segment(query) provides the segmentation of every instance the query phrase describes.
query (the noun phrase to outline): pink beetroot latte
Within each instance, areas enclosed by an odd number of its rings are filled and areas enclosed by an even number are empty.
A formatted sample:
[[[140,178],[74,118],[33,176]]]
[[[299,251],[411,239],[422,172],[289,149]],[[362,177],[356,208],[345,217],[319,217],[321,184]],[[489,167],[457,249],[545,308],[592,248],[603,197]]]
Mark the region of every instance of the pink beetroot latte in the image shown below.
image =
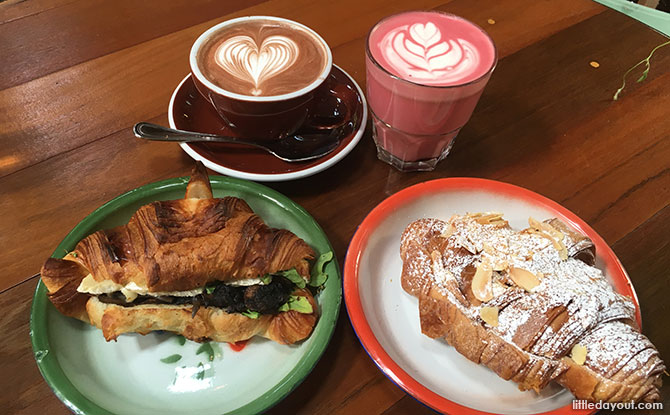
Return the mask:
[[[438,162],[446,156],[457,133],[469,119],[496,63],[496,51],[492,40],[480,27],[458,16],[439,12],[414,11],[391,16],[378,23],[368,35],[366,59],[367,77],[367,97],[373,117],[373,131],[379,158],[402,170],[432,170]]]

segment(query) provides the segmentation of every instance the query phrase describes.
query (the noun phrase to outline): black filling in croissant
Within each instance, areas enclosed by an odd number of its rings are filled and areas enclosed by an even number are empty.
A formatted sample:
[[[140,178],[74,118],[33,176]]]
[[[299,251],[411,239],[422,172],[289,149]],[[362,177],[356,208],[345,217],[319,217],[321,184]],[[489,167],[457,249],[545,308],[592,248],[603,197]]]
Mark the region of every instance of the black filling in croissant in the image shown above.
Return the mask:
[[[258,284],[247,286],[234,286],[221,283],[194,296],[157,296],[139,295],[131,302],[127,301],[125,295],[119,291],[113,293],[97,295],[98,299],[102,302],[128,307],[146,304],[184,305],[194,305],[194,314],[199,307],[215,307],[220,308],[229,313],[241,313],[249,311],[257,312],[261,314],[277,314],[281,306],[287,303],[291,294],[295,291],[296,285],[282,276],[274,276],[269,284]]]

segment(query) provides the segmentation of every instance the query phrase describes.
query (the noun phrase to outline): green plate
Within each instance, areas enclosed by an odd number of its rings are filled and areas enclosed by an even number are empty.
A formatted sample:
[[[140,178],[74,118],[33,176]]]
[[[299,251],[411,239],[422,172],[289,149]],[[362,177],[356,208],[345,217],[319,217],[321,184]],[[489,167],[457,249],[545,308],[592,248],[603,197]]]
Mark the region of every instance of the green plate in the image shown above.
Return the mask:
[[[309,373],[324,351],[332,335],[338,316],[341,300],[341,277],[337,261],[333,260],[325,268],[329,276],[324,289],[316,298],[322,314],[311,336],[298,345],[284,346],[256,337],[241,352],[235,352],[225,344],[214,343],[215,358],[211,361],[205,353],[197,354],[200,344],[188,341],[182,345],[178,337],[168,333],[132,334],[121,335],[117,342],[106,342],[100,330],[74,319],[61,315],[48,300],[45,287],[40,281],[35,292],[31,313],[31,338],[36,361],[43,376],[55,393],[73,412],[81,414],[127,414],[134,413],[167,415],[186,413],[209,414],[257,414],[271,407],[292,391]],[[258,184],[237,179],[212,176],[211,181],[215,197],[232,196],[243,198],[269,226],[289,229],[312,246],[319,255],[333,249],[322,229],[304,209],[278,192]],[[79,223],[58,246],[52,256],[61,257],[74,248],[77,242],[92,232],[124,224],[139,207],[152,201],[183,198],[188,177],[156,182],[130,191],[103,205]],[[165,363],[160,360],[176,354],[182,358],[174,363]]]

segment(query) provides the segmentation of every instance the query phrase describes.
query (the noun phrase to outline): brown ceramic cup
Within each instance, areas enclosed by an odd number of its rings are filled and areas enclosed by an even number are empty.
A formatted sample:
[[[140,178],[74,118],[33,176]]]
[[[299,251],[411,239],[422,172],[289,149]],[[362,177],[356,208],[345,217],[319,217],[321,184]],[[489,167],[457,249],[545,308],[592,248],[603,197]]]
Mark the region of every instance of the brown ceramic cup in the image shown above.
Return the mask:
[[[192,78],[196,87],[200,93],[214,108],[233,133],[240,137],[260,139],[279,139],[294,132],[305,123],[315,102],[314,97],[332,70],[332,54],[326,42],[313,30],[299,23],[278,17],[262,16],[248,16],[222,22],[201,34],[192,46],[189,59]],[[227,90],[206,77],[199,63],[198,55],[203,44],[209,39],[232,25],[255,21],[267,21],[288,24],[308,32],[324,47],[326,63],[314,81],[293,91],[276,95],[267,95],[257,96]]]

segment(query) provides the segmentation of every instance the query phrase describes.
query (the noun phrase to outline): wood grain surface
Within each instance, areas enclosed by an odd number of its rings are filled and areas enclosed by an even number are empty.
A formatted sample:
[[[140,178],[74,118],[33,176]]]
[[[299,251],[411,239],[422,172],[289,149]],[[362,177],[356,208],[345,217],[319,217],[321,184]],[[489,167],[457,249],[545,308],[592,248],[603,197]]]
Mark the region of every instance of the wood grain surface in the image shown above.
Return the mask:
[[[386,15],[409,9],[437,9],[461,15],[487,29],[497,45],[500,60],[471,120],[461,132],[450,155],[434,172],[402,173],[377,160],[369,129],[353,152],[335,166],[314,176],[289,182],[268,184],[306,208],[325,230],[342,264],[350,238],[366,214],[386,197],[410,185],[435,178],[461,176],[484,177],[523,186],[559,202],[588,222],[613,248],[628,271],[639,296],[645,333],[667,359],[670,354],[670,336],[666,324],[670,294],[670,121],[670,47],[658,50],[646,81],[634,83],[641,71],[634,72],[618,102],[611,100],[626,70],[642,59],[665,38],[637,22],[588,0],[545,1],[497,0],[372,0],[368,1],[248,0],[229,2],[210,0],[146,1],[10,0],[0,3],[0,241],[0,331],[4,336],[0,354],[0,412],[22,414],[69,413],[43,380],[33,358],[29,334],[29,312],[37,277],[32,277],[70,229],[100,205],[126,191],[154,181],[189,174],[193,161],[174,144],[144,142],[134,138],[130,129],[138,120],[166,124],[168,98],[188,70],[188,52],[195,38],[207,28],[229,18],[247,15],[277,15],[299,21],[317,30],[331,46],[335,62],[365,86],[364,40],[371,26]],[[306,380],[270,413],[280,414],[414,414],[433,413],[384,377],[363,350],[343,310],[328,350]],[[670,409],[670,388],[664,385],[665,406]]]

